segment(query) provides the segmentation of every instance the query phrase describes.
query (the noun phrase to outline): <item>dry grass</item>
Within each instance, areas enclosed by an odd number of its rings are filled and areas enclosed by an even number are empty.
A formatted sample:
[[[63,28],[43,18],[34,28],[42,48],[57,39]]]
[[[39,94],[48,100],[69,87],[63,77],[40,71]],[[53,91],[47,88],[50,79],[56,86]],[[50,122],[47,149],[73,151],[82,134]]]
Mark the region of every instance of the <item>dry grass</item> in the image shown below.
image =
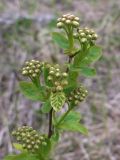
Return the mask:
[[[0,3],[0,45],[0,88],[0,159],[9,152],[9,153],[13,152],[10,134],[11,130],[20,125],[26,124],[31,125],[35,128],[45,131],[47,127],[44,127],[46,117],[41,115],[38,111],[40,104],[38,103],[32,103],[20,94],[18,87],[18,82],[22,77],[18,74],[21,67],[26,59],[30,59],[34,57],[43,60],[58,61],[59,63],[64,62],[66,57],[62,55],[62,51],[52,44],[49,33],[50,27],[48,30],[46,22],[48,22],[57,15],[68,12],[72,12],[81,17],[81,26],[89,26],[95,28],[100,36],[99,42],[103,47],[103,57],[96,66],[99,74],[93,79],[83,79],[84,84],[88,87],[90,93],[86,102],[76,109],[83,115],[83,121],[89,129],[89,136],[87,137],[74,133],[66,133],[61,137],[61,141],[56,151],[55,160],[119,160],[120,154],[120,137],[119,139],[120,131],[120,67],[120,57],[119,53],[120,47],[120,32],[119,28],[120,16],[120,1],[108,0],[104,1],[86,0],[62,1],[60,2],[56,0],[52,1],[38,0],[34,3],[31,1],[20,1],[14,0],[14,2],[1,0]],[[27,29],[21,25],[21,27],[17,29],[18,20],[22,17],[29,19],[28,24],[31,26]],[[61,54],[57,53],[61,52]]]

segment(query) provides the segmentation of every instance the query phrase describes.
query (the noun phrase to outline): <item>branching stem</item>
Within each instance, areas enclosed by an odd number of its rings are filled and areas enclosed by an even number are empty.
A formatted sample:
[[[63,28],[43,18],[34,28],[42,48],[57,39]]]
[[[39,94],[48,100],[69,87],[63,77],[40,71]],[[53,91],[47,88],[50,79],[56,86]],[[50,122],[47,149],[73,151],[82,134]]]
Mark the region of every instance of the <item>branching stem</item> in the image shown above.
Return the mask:
[[[49,113],[49,127],[48,134],[48,138],[52,138],[51,137],[53,133],[52,126],[52,119],[53,109],[51,109]]]

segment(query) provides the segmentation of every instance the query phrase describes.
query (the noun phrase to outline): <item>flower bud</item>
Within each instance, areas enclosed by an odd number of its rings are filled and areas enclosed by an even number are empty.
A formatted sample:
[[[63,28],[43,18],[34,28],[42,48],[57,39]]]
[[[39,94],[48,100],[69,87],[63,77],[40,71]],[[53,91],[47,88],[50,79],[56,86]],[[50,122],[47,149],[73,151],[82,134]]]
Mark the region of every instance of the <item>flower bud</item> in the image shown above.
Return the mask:
[[[66,20],[66,24],[71,24],[71,20]]]
[[[79,21],[79,17],[75,17],[74,19],[75,21]]]
[[[63,75],[63,77],[67,77],[69,75],[65,72],[61,75]]]
[[[63,90],[62,86],[57,86],[56,89],[58,91],[62,91]]]
[[[50,76],[48,76],[48,80],[52,80],[52,77]]]
[[[87,42],[87,39],[86,38],[82,38],[81,41],[83,43]]]
[[[58,22],[57,25],[58,28],[61,28],[65,25],[61,22]]]
[[[80,24],[76,21],[74,21],[71,23],[75,26],[73,27],[78,27],[79,25]]]
[[[60,77],[60,73],[59,72],[55,74],[56,77]]]

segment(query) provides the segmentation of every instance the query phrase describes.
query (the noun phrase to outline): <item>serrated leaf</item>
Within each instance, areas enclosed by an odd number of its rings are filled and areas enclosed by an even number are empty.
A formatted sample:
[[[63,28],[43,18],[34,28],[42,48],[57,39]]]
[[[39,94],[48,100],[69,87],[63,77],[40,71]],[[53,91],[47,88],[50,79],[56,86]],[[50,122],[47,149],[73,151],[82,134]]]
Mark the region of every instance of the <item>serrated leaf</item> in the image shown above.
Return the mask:
[[[69,43],[67,39],[66,40],[66,36],[65,38],[62,34],[55,32],[52,33],[52,38],[54,42],[58,44],[59,46],[60,47],[64,49],[68,49],[69,47]]]
[[[9,155],[4,158],[4,160],[39,160],[35,155],[28,153],[20,153],[22,154],[14,155]]]
[[[93,68],[83,67],[80,69],[80,73],[85,76],[91,77],[96,75],[96,70]]]
[[[65,123],[70,122],[79,122],[81,118],[81,117],[80,113],[72,111],[70,112],[69,113],[65,118],[64,121]]]
[[[18,84],[20,85],[20,89],[23,94],[24,95],[29,99],[37,101],[38,100],[44,101],[45,99],[45,98],[42,93],[44,92],[38,88],[31,82],[26,82],[22,81]]]
[[[69,113],[64,119],[57,127],[62,130],[69,131],[74,131],[79,132],[86,135],[87,133],[88,135],[88,130],[86,129],[84,125],[80,124],[81,116],[79,113],[72,111],[69,112]],[[58,122],[59,124],[59,119]]]
[[[55,111],[59,111],[64,104],[66,99],[64,92],[59,92],[55,93],[52,93],[50,97],[50,101],[51,105]]]
[[[96,75],[96,71],[95,68],[85,67],[77,67],[71,66],[70,68],[71,72],[76,72],[78,73],[81,72],[79,73],[85,76],[91,77]]]
[[[77,122],[78,123],[73,122],[69,121],[71,122],[66,122],[61,124],[59,127],[60,128],[63,130],[77,132],[79,132],[86,135],[88,134],[88,132],[87,128],[83,125]]]
[[[83,60],[81,61],[80,66],[83,66],[88,65],[97,61],[102,55],[102,51],[101,47],[97,46],[93,46],[91,47],[90,47],[87,54]]]
[[[50,103],[50,101],[48,101],[44,103],[41,109],[43,113],[49,113],[49,111],[50,111],[52,107]]]

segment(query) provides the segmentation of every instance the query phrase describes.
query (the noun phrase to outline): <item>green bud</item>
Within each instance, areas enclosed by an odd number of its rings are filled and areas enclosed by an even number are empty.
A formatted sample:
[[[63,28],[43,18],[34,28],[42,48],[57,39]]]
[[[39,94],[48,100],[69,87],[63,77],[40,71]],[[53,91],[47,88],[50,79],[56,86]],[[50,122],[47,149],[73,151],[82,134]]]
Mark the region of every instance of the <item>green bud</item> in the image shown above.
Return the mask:
[[[75,21],[79,21],[79,17],[75,17],[74,19]]]
[[[56,81],[55,84],[55,86],[58,86],[60,83]]]
[[[33,63],[37,62],[35,60],[31,60],[32,64]]]
[[[63,75],[63,77],[67,77],[69,75],[65,72],[61,75]]]
[[[60,22],[61,20],[61,18],[58,18],[57,21]]]
[[[33,79],[34,78],[38,75],[34,73],[32,75]]]
[[[62,18],[61,21],[64,22],[65,22],[66,18]]]
[[[42,145],[45,146],[48,144],[46,142],[42,142]]]
[[[80,36],[84,37],[86,35],[83,31],[81,34],[80,32]]]
[[[65,20],[66,24],[71,24],[71,20],[66,20],[66,22]]]
[[[58,91],[62,91],[63,90],[62,86],[57,86],[56,89]]]
[[[55,75],[56,77],[60,77],[60,73],[56,73]]]
[[[64,80],[66,81],[62,81],[62,85],[68,85],[68,81]]]
[[[80,36],[76,33],[73,34],[74,38],[78,38]]]
[[[28,148],[26,149],[31,149],[33,147],[30,145],[25,146]]]
[[[34,146],[35,149],[39,149],[39,146],[37,145]]]
[[[93,34],[92,37],[95,41],[98,37],[98,35],[97,34]]]
[[[58,22],[57,25],[58,28],[61,28],[65,25],[61,22]]]
[[[28,73],[25,69],[23,72],[22,70],[22,75],[24,75],[24,76],[28,74]]]
[[[30,75],[32,72],[33,74],[33,70],[29,70]]]
[[[75,26],[73,27],[78,27],[79,25],[80,24],[76,21],[74,21],[71,23]]]
[[[75,100],[74,104],[75,103],[76,106],[79,102],[78,100]]]
[[[91,40],[92,37],[89,33],[88,38],[90,38]]]
[[[29,62],[27,61],[24,63],[27,65],[29,65]]]
[[[52,77],[50,76],[49,75],[47,79],[49,80],[52,80]]]
[[[38,63],[36,67],[39,68],[42,66],[39,64]]]
[[[33,66],[33,63],[29,63],[30,66]]]
[[[52,69],[49,73],[49,74],[53,75],[55,73]]]
[[[87,39],[86,38],[82,38],[81,41],[83,43],[87,42]]]
[[[39,73],[39,69],[37,69],[36,68],[35,73]]]

